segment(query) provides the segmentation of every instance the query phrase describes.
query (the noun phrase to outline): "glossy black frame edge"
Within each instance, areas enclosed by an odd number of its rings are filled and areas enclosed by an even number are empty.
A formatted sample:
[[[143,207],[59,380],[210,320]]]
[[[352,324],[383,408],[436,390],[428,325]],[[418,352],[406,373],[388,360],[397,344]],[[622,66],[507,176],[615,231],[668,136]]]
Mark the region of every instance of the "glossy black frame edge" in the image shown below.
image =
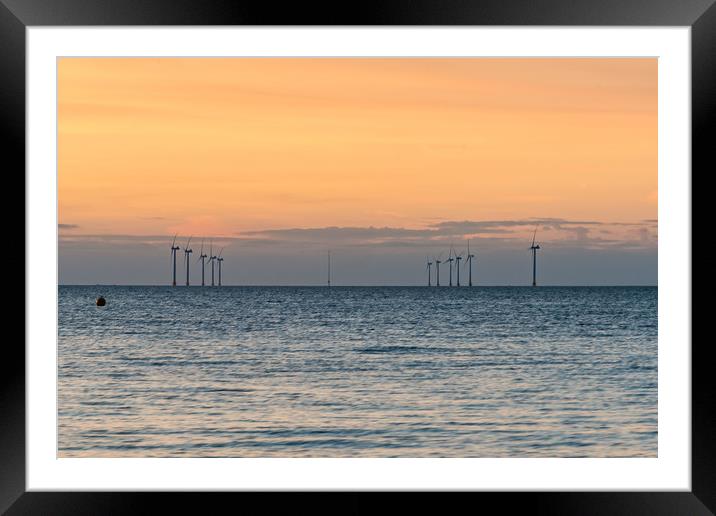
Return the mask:
[[[59,25],[464,25],[691,26],[692,35],[692,179],[698,170],[703,177],[714,167],[710,149],[716,111],[716,7],[713,0],[557,0],[488,0],[470,2],[466,0],[385,0],[376,3],[365,1],[333,10],[321,4],[222,1],[217,0],[0,0],[0,125],[3,135],[5,167],[7,178],[25,178],[25,30],[26,26]],[[116,514],[149,512],[153,502],[161,502],[163,509],[198,510],[206,513],[207,503],[217,507],[240,496],[248,501],[259,497],[264,505],[269,498],[256,494],[215,493],[210,497],[189,493],[123,493],[25,492],[25,349],[12,341],[6,343],[0,378],[0,512],[11,514]],[[481,506],[489,500],[511,507],[522,506],[532,513],[567,514],[713,514],[716,510],[716,469],[713,437],[716,433],[716,398],[710,381],[709,340],[692,342],[692,492],[476,493]],[[380,508],[384,502],[374,493],[349,493],[337,506],[309,493],[288,495],[294,508],[357,514]],[[416,492],[406,504],[426,509],[424,495]]]

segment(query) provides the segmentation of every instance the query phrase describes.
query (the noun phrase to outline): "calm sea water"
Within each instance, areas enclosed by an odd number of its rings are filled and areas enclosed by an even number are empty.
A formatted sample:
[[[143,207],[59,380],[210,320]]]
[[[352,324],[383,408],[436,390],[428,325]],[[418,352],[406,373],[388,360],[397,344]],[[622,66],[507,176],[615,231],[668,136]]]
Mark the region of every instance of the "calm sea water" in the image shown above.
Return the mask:
[[[657,453],[657,288],[502,288],[218,287],[60,287],[59,292],[59,456],[314,457],[654,457]],[[104,294],[108,306],[95,307],[94,298]]]

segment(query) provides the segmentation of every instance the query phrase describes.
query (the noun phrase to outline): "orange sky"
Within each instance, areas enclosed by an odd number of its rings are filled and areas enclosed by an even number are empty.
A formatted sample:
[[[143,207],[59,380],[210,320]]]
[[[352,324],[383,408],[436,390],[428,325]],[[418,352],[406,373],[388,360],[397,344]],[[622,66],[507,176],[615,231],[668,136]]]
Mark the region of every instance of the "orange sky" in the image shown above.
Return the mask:
[[[156,235],[161,234],[227,235],[273,228],[341,226],[382,226],[417,228],[443,221],[544,217],[611,222],[631,222],[657,218],[657,59],[456,59],[181,58],[64,58],[58,65],[59,222],[76,226],[76,234]]]

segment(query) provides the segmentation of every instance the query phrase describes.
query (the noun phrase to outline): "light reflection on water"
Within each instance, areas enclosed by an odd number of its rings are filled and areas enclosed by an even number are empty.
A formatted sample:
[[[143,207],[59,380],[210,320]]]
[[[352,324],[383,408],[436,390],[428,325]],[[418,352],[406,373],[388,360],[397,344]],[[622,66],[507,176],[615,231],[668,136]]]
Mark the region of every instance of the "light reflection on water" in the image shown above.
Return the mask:
[[[414,288],[164,287],[59,287],[59,456],[314,457],[656,457],[657,448],[657,288]],[[96,295],[107,297],[107,307],[93,306]]]

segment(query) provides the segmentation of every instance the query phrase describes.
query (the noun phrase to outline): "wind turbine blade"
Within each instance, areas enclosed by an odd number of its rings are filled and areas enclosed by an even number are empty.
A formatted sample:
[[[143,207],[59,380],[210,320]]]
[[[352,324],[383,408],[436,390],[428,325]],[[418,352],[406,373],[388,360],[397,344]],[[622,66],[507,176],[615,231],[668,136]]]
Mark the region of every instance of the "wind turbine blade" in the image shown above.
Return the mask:
[[[190,236],[187,241],[187,243],[185,247],[186,248],[188,248],[190,242],[192,238],[192,236]]]
[[[203,255],[203,247],[204,239],[202,238],[201,248],[200,255]]]
[[[176,233],[175,235],[172,243],[172,247],[176,246],[175,245],[176,239],[178,235]]]
[[[537,228],[535,228],[533,235],[532,246],[534,246],[535,242],[535,240]]]
[[[220,258],[223,252],[224,248],[223,246],[220,250],[219,255],[218,253],[217,259],[219,256]]]

